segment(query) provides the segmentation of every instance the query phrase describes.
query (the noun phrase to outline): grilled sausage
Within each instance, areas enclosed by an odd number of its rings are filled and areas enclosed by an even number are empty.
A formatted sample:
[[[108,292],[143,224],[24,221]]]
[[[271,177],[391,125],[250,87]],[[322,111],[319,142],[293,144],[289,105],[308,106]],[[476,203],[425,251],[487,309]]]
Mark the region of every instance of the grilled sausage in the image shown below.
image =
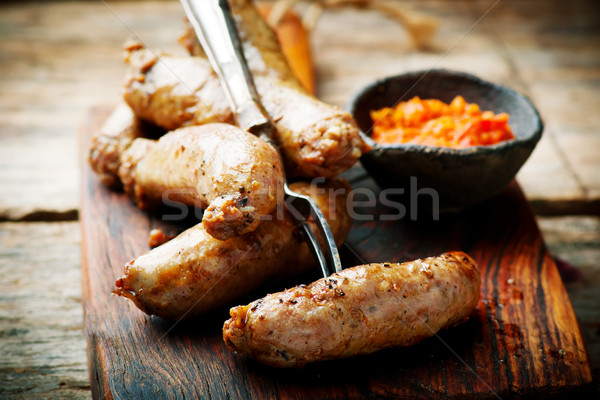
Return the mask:
[[[125,60],[129,67],[126,75],[124,99],[137,116],[167,130],[173,130],[184,126],[197,125],[216,122],[229,123],[233,122],[233,115],[215,73],[206,59],[195,57],[172,57],[159,52],[152,52],[146,49],[138,42],[128,42],[125,47]]]
[[[231,3],[244,46],[244,51],[264,106],[277,127],[276,140],[282,151],[288,176],[304,177],[335,176],[351,167],[368,147],[360,137],[356,124],[349,113],[320,101],[305,91],[291,71],[284,57],[274,34],[250,3],[245,0],[236,0]],[[137,115],[167,129],[199,123],[199,119],[209,120],[231,118],[222,114],[222,106],[225,102],[225,96],[220,88],[217,77],[212,71],[207,60],[201,57],[176,58],[163,55],[159,61],[153,54],[139,46],[130,47],[128,78],[125,85],[125,99]],[[188,36],[183,39],[192,51],[198,48],[190,30]],[[182,80],[186,80],[191,77],[189,82],[182,87]]]
[[[139,137],[157,136],[162,133],[160,129],[147,123],[136,117],[130,108],[125,103],[121,103],[113,112],[98,131],[92,137],[88,160],[91,167],[99,176],[101,182],[107,186],[114,188],[118,188],[121,184],[118,174],[118,170],[121,164],[120,159],[121,155],[131,144],[133,140]]]
[[[116,283],[115,293],[130,299],[144,312],[168,319],[174,319],[195,316],[231,302],[257,288],[267,280],[291,277],[306,271],[316,265],[312,255],[288,215],[278,219],[276,211],[272,220],[264,222],[253,232],[224,241],[217,240],[209,235],[201,224],[191,228],[168,242],[135,259],[126,265],[124,275]],[[351,221],[346,211],[346,198],[349,188],[345,181],[329,181],[317,188],[304,182],[298,182],[291,185],[292,189],[314,198],[328,219],[337,243],[341,245],[350,229]]]
[[[290,174],[302,176],[334,176],[350,168],[369,147],[360,137],[357,126],[350,114],[336,107],[323,103],[308,93],[296,78],[290,68],[280,47],[275,34],[260,15],[250,0],[229,0],[230,7],[235,17],[246,57],[253,75],[264,106],[277,125],[278,131],[278,142],[282,149]]]
[[[208,234],[222,240],[254,230],[283,200],[283,171],[279,155],[273,147],[257,137],[234,126],[225,124],[208,124],[200,126],[187,127],[167,133],[158,141],[136,139],[122,155],[119,175],[126,190],[142,210],[155,208],[167,201],[205,208],[203,224]]]
[[[297,367],[316,361],[349,357],[354,355],[371,353],[385,348],[411,345],[434,334],[441,329],[457,324],[468,318],[478,302],[480,281],[478,268],[473,260],[463,252],[452,252],[435,257],[399,264],[370,264],[347,269],[304,287],[300,286],[279,293],[271,294],[246,306],[240,306],[230,309],[231,318],[224,323],[223,338],[230,349],[247,355],[263,363],[276,367]]]

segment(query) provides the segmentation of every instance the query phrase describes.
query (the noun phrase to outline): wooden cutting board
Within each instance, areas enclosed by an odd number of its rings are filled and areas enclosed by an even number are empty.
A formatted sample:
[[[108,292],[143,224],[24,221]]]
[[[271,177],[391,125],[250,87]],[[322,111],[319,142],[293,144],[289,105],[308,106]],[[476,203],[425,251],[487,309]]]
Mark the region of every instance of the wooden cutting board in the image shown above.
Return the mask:
[[[440,222],[382,221],[356,221],[342,251],[344,265],[349,266],[364,262],[399,261],[434,255],[451,250],[465,250],[480,264],[482,278],[481,300],[470,321],[410,348],[389,350],[372,355],[312,365],[300,370],[275,370],[236,356],[227,350],[221,338],[222,323],[228,318],[228,308],[188,321],[173,324],[144,314],[129,301],[111,294],[115,281],[129,260],[148,251],[148,232],[155,226],[174,232],[185,227],[165,224],[159,218],[140,211],[121,193],[111,192],[100,184],[85,160],[91,134],[107,116],[110,108],[93,109],[81,131],[82,198],[81,202],[83,299],[92,391],[96,399],[126,398],[299,399],[423,398],[503,398],[517,394],[546,398],[550,395],[586,390],[592,378],[587,352],[572,308],[556,267],[545,247],[533,215],[518,185],[514,182],[502,195],[460,214],[443,216]],[[359,166],[347,173],[354,188],[368,188],[377,192],[377,186]],[[362,214],[382,215],[386,209],[379,205],[372,209],[356,210]],[[264,289],[238,303],[245,303],[279,287]],[[313,275],[299,278],[295,283],[306,283],[318,277],[318,267]]]

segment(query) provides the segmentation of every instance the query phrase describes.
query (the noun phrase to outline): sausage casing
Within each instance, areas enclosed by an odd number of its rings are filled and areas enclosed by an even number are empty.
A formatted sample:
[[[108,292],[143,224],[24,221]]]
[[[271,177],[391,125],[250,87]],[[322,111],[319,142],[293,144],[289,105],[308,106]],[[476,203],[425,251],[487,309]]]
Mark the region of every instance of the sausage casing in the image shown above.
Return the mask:
[[[244,47],[245,54],[264,107],[276,126],[275,140],[281,149],[288,177],[333,177],[350,168],[369,147],[360,137],[357,125],[349,113],[337,107],[323,103],[307,92],[291,72],[274,34],[251,4],[245,0],[230,1]],[[130,46],[128,78],[125,85],[125,99],[137,115],[166,129],[218,120],[226,122],[232,117],[223,113],[226,98],[208,61],[202,57],[173,57],[162,55],[158,58],[148,50]],[[194,52],[199,48],[195,43],[191,29],[184,40]],[[191,82],[186,83],[188,75]]]
[[[478,267],[469,256],[461,252],[452,252],[435,257],[399,264],[370,264],[347,269],[304,287],[300,286],[264,297],[246,306],[240,306],[230,309],[231,318],[224,323],[223,338],[230,349],[247,355],[263,363],[277,367],[297,367],[315,361],[349,357],[354,355],[371,353],[385,348],[411,345],[434,334],[441,329],[459,323],[468,317],[478,303],[480,280]]]
[[[286,166],[290,175],[311,177],[320,176],[330,177],[335,176],[351,167],[369,147],[360,137],[357,125],[349,113],[337,107],[322,102],[307,92],[295,76],[285,58],[275,34],[254,6],[250,0],[228,0],[244,47],[244,53],[254,76],[258,92],[265,108],[277,126],[277,140],[285,157]]]
[[[257,137],[234,126],[226,124],[208,124],[183,128],[167,133],[157,141],[138,139],[123,153],[119,173],[126,192],[130,194],[142,209],[151,209],[167,202],[178,203],[205,208],[203,224],[209,234],[222,240],[251,231],[283,201],[283,169],[279,155],[273,147]]]
[[[116,107],[112,114],[107,119],[102,126],[92,137],[88,159],[90,166],[98,175],[102,183],[109,187],[116,188],[120,187],[121,182],[118,176],[118,170],[121,163],[120,159],[121,155],[131,144],[136,138],[156,135],[159,129],[143,121],[136,116],[127,104],[123,103]]]
[[[147,50],[140,43],[132,42],[125,46],[126,54],[125,60],[129,66],[125,81],[125,88],[124,99],[137,116],[167,130],[172,130],[185,126],[217,122],[226,123],[233,123],[233,115],[219,83],[217,76],[206,59],[195,57],[172,57],[168,55]]]
[[[272,220],[262,222],[255,231],[224,241],[217,240],[208,234],[201,224],[189,229],[170,241],[133,260],[126,265],[124,275],[117,281],[115,293],[130,299],[144,312],[168,319],[175,319],[194,316],[231,302],[257,288],[266,281],[291,277],[306,271],[315,265],[315,261],[296,227],[286,213],[280,219],[275,211]],[[297,182],[291,185],[292,190],[311,196],[317,203],[327,218],[337,243],[341,246],[350,228],[351,220],[346,211],[346,198],[350,186],[343,180],[331,180],[318,187],[304,182]]]

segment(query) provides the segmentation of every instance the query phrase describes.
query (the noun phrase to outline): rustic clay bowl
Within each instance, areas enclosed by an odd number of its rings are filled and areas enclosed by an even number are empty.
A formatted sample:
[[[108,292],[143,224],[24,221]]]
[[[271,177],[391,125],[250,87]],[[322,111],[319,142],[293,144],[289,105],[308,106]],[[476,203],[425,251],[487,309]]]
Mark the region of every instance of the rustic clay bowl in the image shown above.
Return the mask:
[[[542,134],[543,124],[535,107],[526,97],[506,87],[488,82],[470,74],[445,70],[431,70],[407,73],[382,79],[367,86],[353,95],[346,106],[357,122],[364,140],[372,146],[372,150],[362,156],[361,161],[365,168],[382,188],[403,188],[406,199],[424,197],[423,188],[433,188],[439,196],[439,207],[442,212],[457,211],[493,196],[502,191],[514,177],[534,149]],[[478,103],[482,110],[490,110],[496,113],[505,112],[509,114],[509,122],[516,139],[493,145],[456,149],[409,144],[384,145],[374,142],[369,135],[371,131],[372,123],[369,112],[384,107],[391,107],[399,101],[405,101],[415,96],[425,99],[434,98],[449,103],[457,95],[462,95],[468,103]],[[414,191],[420,189],[421,196]],[[413,181],[411,189],[411,176]]]

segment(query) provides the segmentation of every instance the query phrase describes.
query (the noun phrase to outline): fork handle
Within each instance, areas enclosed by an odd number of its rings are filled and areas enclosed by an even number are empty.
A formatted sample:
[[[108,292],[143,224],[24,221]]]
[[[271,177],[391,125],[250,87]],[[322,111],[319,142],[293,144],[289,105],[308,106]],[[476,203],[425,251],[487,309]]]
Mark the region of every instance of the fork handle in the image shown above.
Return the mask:
[[[235,117],[239,127],[263,138],[272,139],[273,125],[261,103],[253,79],[246,62],[238,32],[227,0],[181,0],[184,10],[212,64],[221,66],[216,71],[225,87],[224,88],[229,101],[233,105]]]

